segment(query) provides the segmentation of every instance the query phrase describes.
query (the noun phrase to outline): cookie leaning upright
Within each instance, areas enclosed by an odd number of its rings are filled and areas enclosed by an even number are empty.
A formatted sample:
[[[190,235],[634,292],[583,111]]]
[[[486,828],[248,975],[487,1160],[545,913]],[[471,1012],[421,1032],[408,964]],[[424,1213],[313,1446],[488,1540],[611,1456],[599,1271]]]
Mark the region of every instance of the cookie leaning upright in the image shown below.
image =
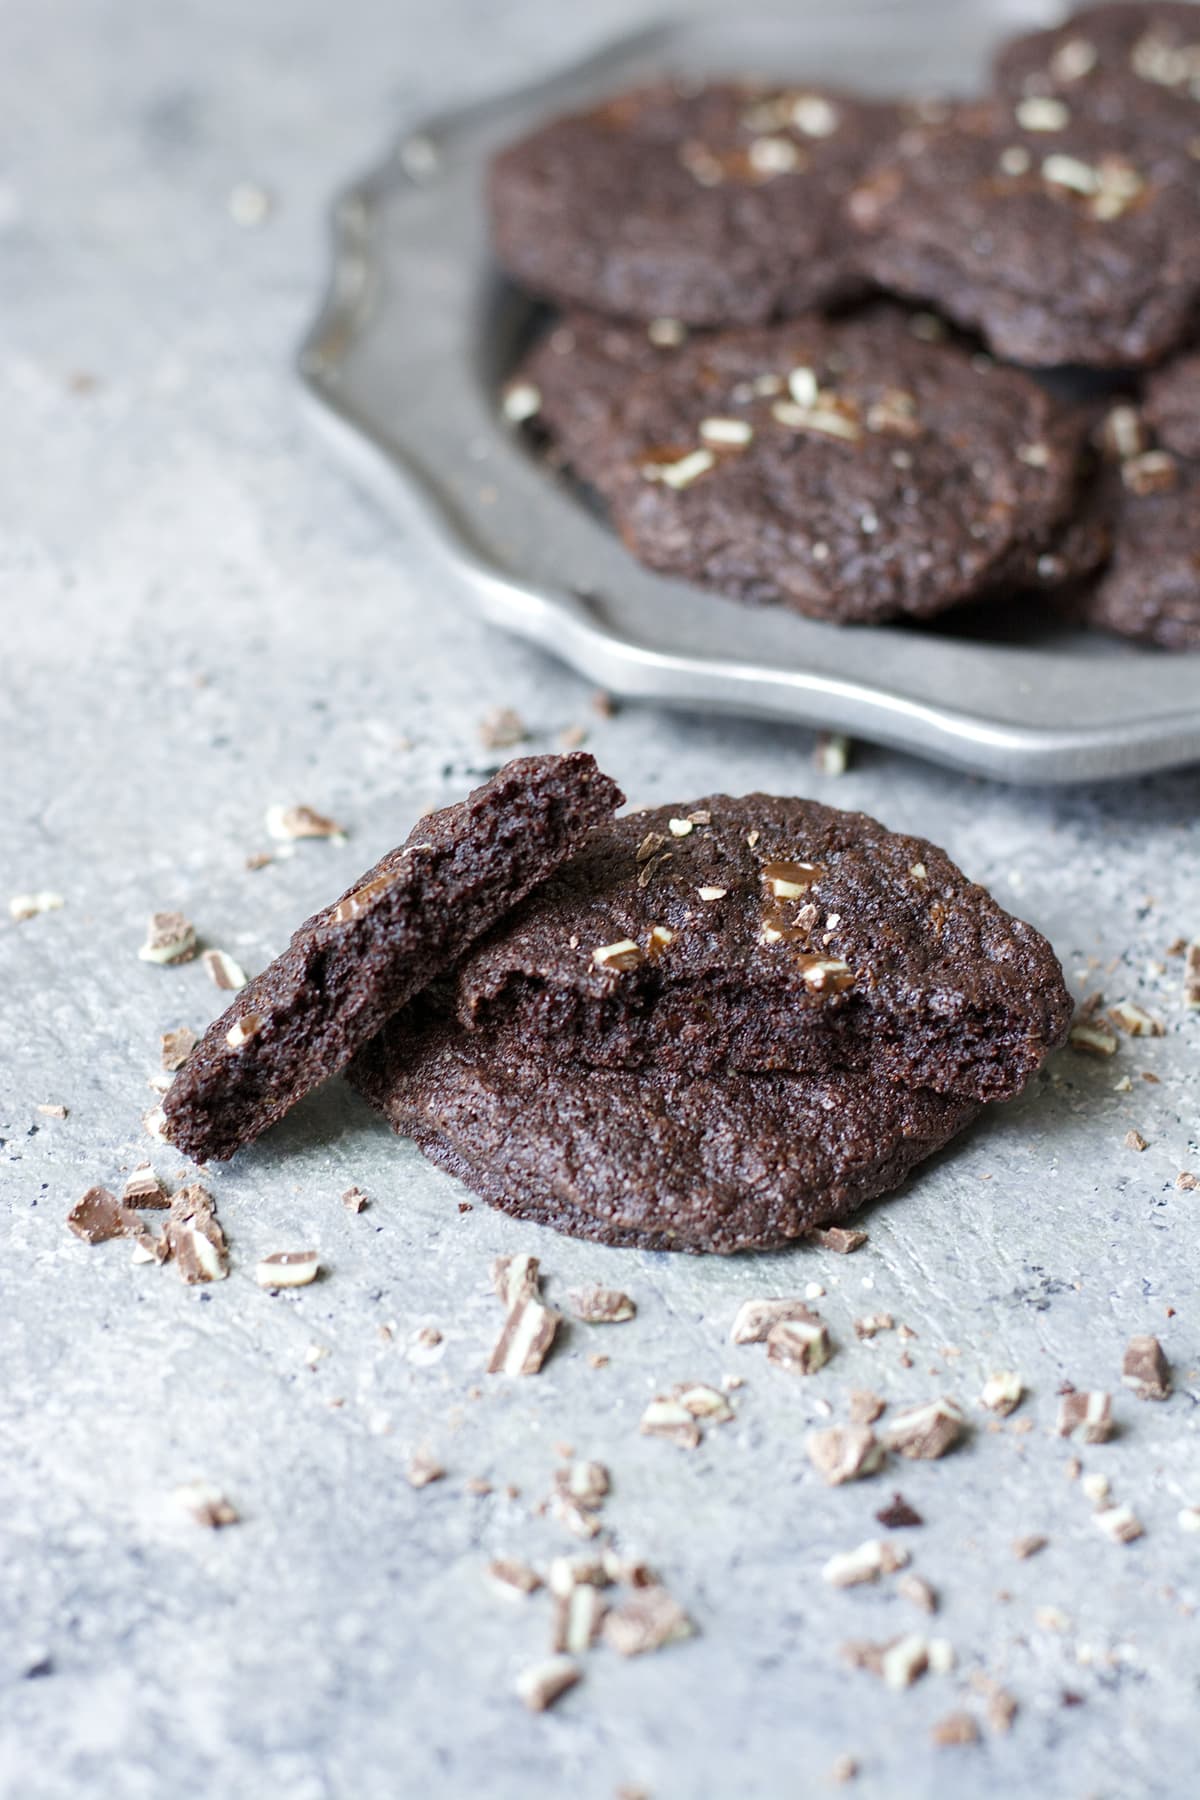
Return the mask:
[[[514,759],[465,800],[421,819],[406,839],[341,896],[298,928],[285,952],[247,986],[208,1031],[169,1089],[163,1105],[169,1142],[198,1161],[228,1158],[272,1124],[318,1083],[339,1072],[374,1032],[581,845],[624,799],[619,790],[585,752]]]
[[[898,129],[899,108],[823,89],[729,82],[701,86],[663,82],[618,96],[588,111],[556,119],[501,153],[491,167],[489,201],[496,254],[510,276],[532,291],[560,302],[643,322],[665,317],[695,325],[751,324],[834,303],[864,290],[840,214],[841,200],[871,155]]]

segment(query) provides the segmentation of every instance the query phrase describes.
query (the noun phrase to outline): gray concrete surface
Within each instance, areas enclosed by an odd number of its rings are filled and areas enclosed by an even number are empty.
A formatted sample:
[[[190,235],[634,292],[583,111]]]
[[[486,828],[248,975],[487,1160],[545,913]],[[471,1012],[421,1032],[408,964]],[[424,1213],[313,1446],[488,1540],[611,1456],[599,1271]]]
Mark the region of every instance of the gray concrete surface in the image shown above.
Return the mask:
[[[442,606],[436,579],[308,435],[287,363],[324,276],[324,200],[407,116],[547,64],[639,14],[630,3],[381,5],[375,0],[149,8],[121,0],[7,8],[0,23],[0,579],[3,595],[1,894],[57,889],[64,909],[0,929],[0,1185],[6,1222],[0,1302],[0,1793],[26,1800],[160,1797],[613,1796],[624,1782],[665,1800],[821,1795],[839,1753],[859,1758],[863,1796],[1166,1796],[1188,1792],[1197,1760],[1197,1546],[1176,1515],[1200,1497],[1196,1193],[1175,1188],[1179,1170],[1199,1171],[1196,1017],[1183,1014],[1169,941],[1200,931],[1195,774],[1059,796],[993,788],[865,749],[841,780],[815,773],[804,735],[630,709],[596,719],[582,683]],[[930,835],[1053,938],[1077,987],[1142,1000],[1168,1027],[1102,1063],[1065,1052],[1024,1100],[990,1117],[899,1198],[871,1210],[866,1250],[723,1262],[602,1252],[457,1205],[463,1194],[335,1087],[211,1182],[234,1254],[229,1282],[205,1291],[65,1231],[71,1201],[147,1155],[171,1178],[180,1162],[140,1132],[162,1029],[204,1023],[218,1003],[199,963],[164,971],[136,960],[147,911],[181,906],[208,941],[258,968],[298,920],[395,840],[421,807],[460,795],[487,762],[476,721],[493,704],[515,705],[542,746],[574,724],[636,799],[683,799],[717,786],[807,791]],[[564,1440],[612,1466],[611,1530],[658,1564],[701,1635],[637,1663],[598,1650],[557,1712],[534,1719],[511,1697],[516,1669],[544,1652],[548,1608],[495,1599],[481,1571],[501,1549],[542,1560],[571,1542],[535,1512]],[[1023,1374],[1029,1432],[977,1430],[954,1457],[832,1492],[818,1484],[801,1447],[805,1428],[859,1385],[899,1400],[949,1391],[971,1404],[992,1367]],[[589,1277],[629,1288],[639,1319],[603,1334],[575,1328],[540,1377],[514,1383],[481,1373],[499,1315],[486,1283],[489,1258],[521,1247],[542,1256],[552,1298]],[[817,1281],[840,1351],[825,1373],[802,1384],[725,1340],[739,1298]],[[944,1604],[930,1625],[894,1589],[828,1589],[820,1564],[866,1537],[894,1485],[927,1517],[905,1540]],[[1081,1456],[1144,1521],[1138,1543],[1107,1543],[1050,1427],[1062,1380],[1114,1390],[1121,1435]],[[666,1383],[735,1371],[737,1418],[691,1455],[636,1433],[643,1401]],[[898,1694],[840,1663],[839,1642],[931,1628],[954,1643],[959,1667]],[[294,799],[332,811],[350,834],[250,873],[268,804]],[[979,1675],[999,1679],[1021,1703],[1012,1733],[957,1750],[931,1747],[932,1722],[978,1698]],[[1157,1331],[1175,1367],[1175,1397],[1147,1406],[1118,1387],[1124,1340]],[[299,1294],[271,1298],[252,1284],[256,1255],[318,1244],[326,1278]],[[211,1534],[173,1513],[171,1490],[195,1477],[224,1487],[243,1522]],[[906,1370],[895,1334],[856,1344],[851,1319],[884,1308],[919,1334]],[[271,193],[271,214],[253,229],[230,218],[230,190],[247,181]],[[414,1493],[403,1472],[420,1443],[445,1459],[447,1480]],[[414,1332],[430,1322],[445,1334],[434,1361],[414,1355]],[[1027,1563],[1009,1545],[1034,1530],[1051,1541]],[[338,1195],[353,1180],[373,1205],[351,1218]]]

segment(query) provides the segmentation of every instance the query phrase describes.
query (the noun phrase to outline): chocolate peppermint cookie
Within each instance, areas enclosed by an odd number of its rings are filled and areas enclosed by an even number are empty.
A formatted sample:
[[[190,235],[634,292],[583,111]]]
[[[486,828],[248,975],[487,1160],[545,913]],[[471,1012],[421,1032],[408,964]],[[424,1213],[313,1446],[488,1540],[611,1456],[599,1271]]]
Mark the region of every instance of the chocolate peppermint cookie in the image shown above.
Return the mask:
[[[1090,503],[1091,513],[1104,518],[1113,542],[1111,559],[1096,581],[1070,596],[1068,607],[1078,622],[1177,651],[1200,650],[1200,455],[1184,453],[1189,444],[1200,450],[1200,399],[1197,358],[1189,358],[1177,365],[1167,365],[1151,385],[1145,409],[1124,403],[1109,412],[1099,433],[1104,459]]]
[[[1111,124],[1064,104],[1004,99],[957,107],[944,122],[907,130],[848,198],[847,213],[861,235],[862,263],[883,288],[932,303],[962,326],[980,330],[999,354],[1032,365],[1145,366],[1185,340],[1200,299],[1200,164],[1187,152],[1132,125]]]
[[[1100,124],[1156,138],[1195,158],[1200,152],[1200,14],[1196,5],[1169,0],[1142,5],[1121,1],[1082,8],[1057,27],[1028,34],[1006,44],[993,62],[996,87],[1015,101],[1026,103],[1019,112],[1044,130],[1055,130],[1068,114],[1085,115]]]
[[[1066,1034],[1072,1008],[1054,952],[1039,932],[1010,916],[931,842],[890,832],[871,818],[806,801],[757,794],[632,813],[608,825],[465,958],[454,975],[454,1002],[461,1025],[490,1037],[503,1032],[531,1056],[618,1070],[647,1070],[699,1077],[726,1071],[789,1071],[828,1078],[845,1069],[977,1102],[1017,1093]]]
[[[228,1158],[274,1122],[319,1082],[338,1072],[395,1011],[443,970],[575,849],[621,804],[622,794],[586,753],[513,760],[465,800],[420,820],[408,837],[335,902],[298,927],[287,950],[245,988],[206,1033],[170,1086],[163,1104],[169,1141],[197,1161]]]
[[[419,1003],[393,1020],[352,1064],[349,1077],[398,1130],[495,1207],[600,1243],[719,1253],[780,1247],[897,1186],[915,1165],[943,1146],[977,1111],[972,1104],[893,1084],[878,1074],[840,1074],[811,1078],[782,1074],[728,1074],[716,1079],[655,1068],[632,1075],[575,1068],[539,1058],[508,1033],[463,1033]]]
[[[973,355],[940,333],[935,320],[880,307],[852,320],[832,322],[811,318],[773,327],[699,335],[640,374],[596,353],[597,327],[570,324],[567,350],[542,352],[543,425],[609,503],[614,523],[634,554],[653,568],[708,585],[748,603],[781,602],[809,616],[849,623],[872,623],[899,616],[927,618],[965,601],[1023,586],[1056,583],[1077,572],[1057,541],[1075,496],[1082,426],[1031,378]]]
[[[842,199],[872,155],[895,134],[900,113],[894,107],[812,87],[773,88],[744,81],[699,87],[665,82],[621,95],[592,110],[556,120],[499,154],[490,173],[490,206],[496,254],[511,276],[531,291],[560,302],[645,322],[663,317],[694,325],[752,324],[841,301],[864,288],[840,211]]]

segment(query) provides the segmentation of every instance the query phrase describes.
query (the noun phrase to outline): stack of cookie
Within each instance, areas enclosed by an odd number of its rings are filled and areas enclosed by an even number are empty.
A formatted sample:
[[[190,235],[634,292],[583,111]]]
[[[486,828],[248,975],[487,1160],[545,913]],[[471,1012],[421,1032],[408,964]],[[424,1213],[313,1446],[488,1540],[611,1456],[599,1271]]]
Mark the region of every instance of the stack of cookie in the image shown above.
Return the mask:
[[[815,803],[753,794],[612,816],[623,797],[587,755],[518,759],[463,803],[420,821],[408,840],[296,933],[287,952],[236,996],[179,1073],[163,1102],[168,1139],[197,1160],[232,1156],[318,1082],[342,1069],[399,1131],[496,1207],[604,1243],[720,1253],[784,1245],[893,1188],[991,1102],[1018,1093],[1066,1033],[1072,1007],[1050,945],[966,878],[935,845]]]
[[[984,100],[882,103],[815,86],[664,82],[548,124],[495,159],[489,195],[496,255],[528,293],[562,308],[508,382],[502,407],[601,497],[626,545],[646,565],[749,603],[782,603],[810,617],[846,623],[933,618],[965,605],[1039,592],[1084,621],[1173,649],[1200,648],[1200,381],[1188,347],[1200,310],[1200,9],[1184,0],[1132,5],[1119,0],[1002,47]]]

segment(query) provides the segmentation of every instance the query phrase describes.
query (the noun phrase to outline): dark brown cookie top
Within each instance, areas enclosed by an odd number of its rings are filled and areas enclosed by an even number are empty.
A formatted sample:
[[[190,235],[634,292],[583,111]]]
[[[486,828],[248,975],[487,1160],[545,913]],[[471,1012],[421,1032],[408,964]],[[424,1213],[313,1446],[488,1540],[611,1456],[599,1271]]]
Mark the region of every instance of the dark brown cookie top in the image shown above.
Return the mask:
[[[903,1087],[871,1074],[839,1074],[813,1079],[782,1074],[701,1076],[648,1068],[635,1076],[578,1069],[532,1057],[512,1039],[459,1031],[416,1008],[400,1015],[355,1059],[350,1078],[400,1131],[498,1207],[598,1241],[721,1253],[783,1246],[897,1186],[912,1167],[946,1143],[976,1112],[974,1105]]]
[[[1004,46],[994,61],[995,84],[1000,91],[1016,101],[1029,101],[1028,118],[1054,121],[1061,108],[1087,115],[1100,124],[1136,131],[1172,144],[1187,155],[1200,156],[1200,14],[1194,4],[1168,0],[1143,5],[1119,1],[1082,8],[1057,27],[1021,36]],[[1038,105],[1049,99],[1053,109]]]
[[[812,617],[868,624],[897,616],[927,617],[994,589],[1033,580],[1073,500],[1081,432],[1077,421],[1032,380],[948,341],[928,341],[937,321],[880,307],[849,321],[799,320],[777,326],[696,336],[640,376],[585,355],[574,390],[559,372],[543,421],[609,503],[614,523],[631,550],[649,565],[750,602],[781,602]]]
[[[1096,581],[1070,600],[1071,611],[1084,624],[1176,651],[1200,651],[1200,461],[1172,449],[1200,431],[1200,409],[1190,412],[1186,405],[1187,383],[1182,371],[1174,407],[1169,402],[1171,364],[1158,383],[1156,412],[1165,419],[1162,436],[1155,436],[1152,412],[1125,403],[1109,412],[1098,433],[1104,457],[1090,500],[1090,512],[1104,517],[1112,538],[1112,557]]]
[[[1141,366],[1157,360],[1186,338],[1200,293],[1200,167],[1193,158],[1132,128],[1113,127],[1065,107],[1033,128],[1024,104],[1006,99],[960,106],[942,123],[906,131],[848,198],[847,213],[862,236],[862,263],[882,286],[906,296],[930,300],[958,323],[981,331],[999,354],[1033,365]]]
[[[1056,957],[1040,933],[1009,915],[927,840],[891,833],[873,819],[806,801],[755,794],[632,813],[610,824],[462,962],[455,975],[455,1005],[463,1026],[489,1032],[505,1029],[534,1053],[614,1068],[656,1067],[701,1075],[732,1068],[820,1073],[856,1068],[971,1099],[997,1099],[1017,1092],[1066,1033],[1072,1008]]]
[[[823,89],[730,82],[699,88],[665,82],[618,96],[587,112],[557,119],[497,156],[489,178],[492,227],[497,256],[513,278],[538,295],[643,322],[666,316],[693,325],[750,324],[836,302],[862,287],[840,215],[840,202],[871,154],[896,131],[897,109]]]
[[[1146,384],[1143,402],[1144,417],[1159,446],[1180,456],[1200,462],[1200,352],[1194,351],[1171,361],[1151,376]]]
[[[421,819],[401,846],[390,852],[337,900],[298,927],[286,951],[248,984],[207,1032],[172,1083],[163,1103],[171,1143],[197,1161],[227,1158],[268,1128],[319,1082],[337,1073],[398,1008],[444,969],[563,860],[623,801],[620,792],[587,753],[514,759],[465,800]]]
[[[673,320],[660,320],[647,324],[618,322],[577,308],[570,311],[536,341],[506,385],[505,396],[519,395],[518,412],[522,421],[536,421],[536,428],[545,434],[579,478],[591,483],[614,450],[614,422],[632,382],[640,375],[653,372],[669,362],[687,340],[687,329]]]

